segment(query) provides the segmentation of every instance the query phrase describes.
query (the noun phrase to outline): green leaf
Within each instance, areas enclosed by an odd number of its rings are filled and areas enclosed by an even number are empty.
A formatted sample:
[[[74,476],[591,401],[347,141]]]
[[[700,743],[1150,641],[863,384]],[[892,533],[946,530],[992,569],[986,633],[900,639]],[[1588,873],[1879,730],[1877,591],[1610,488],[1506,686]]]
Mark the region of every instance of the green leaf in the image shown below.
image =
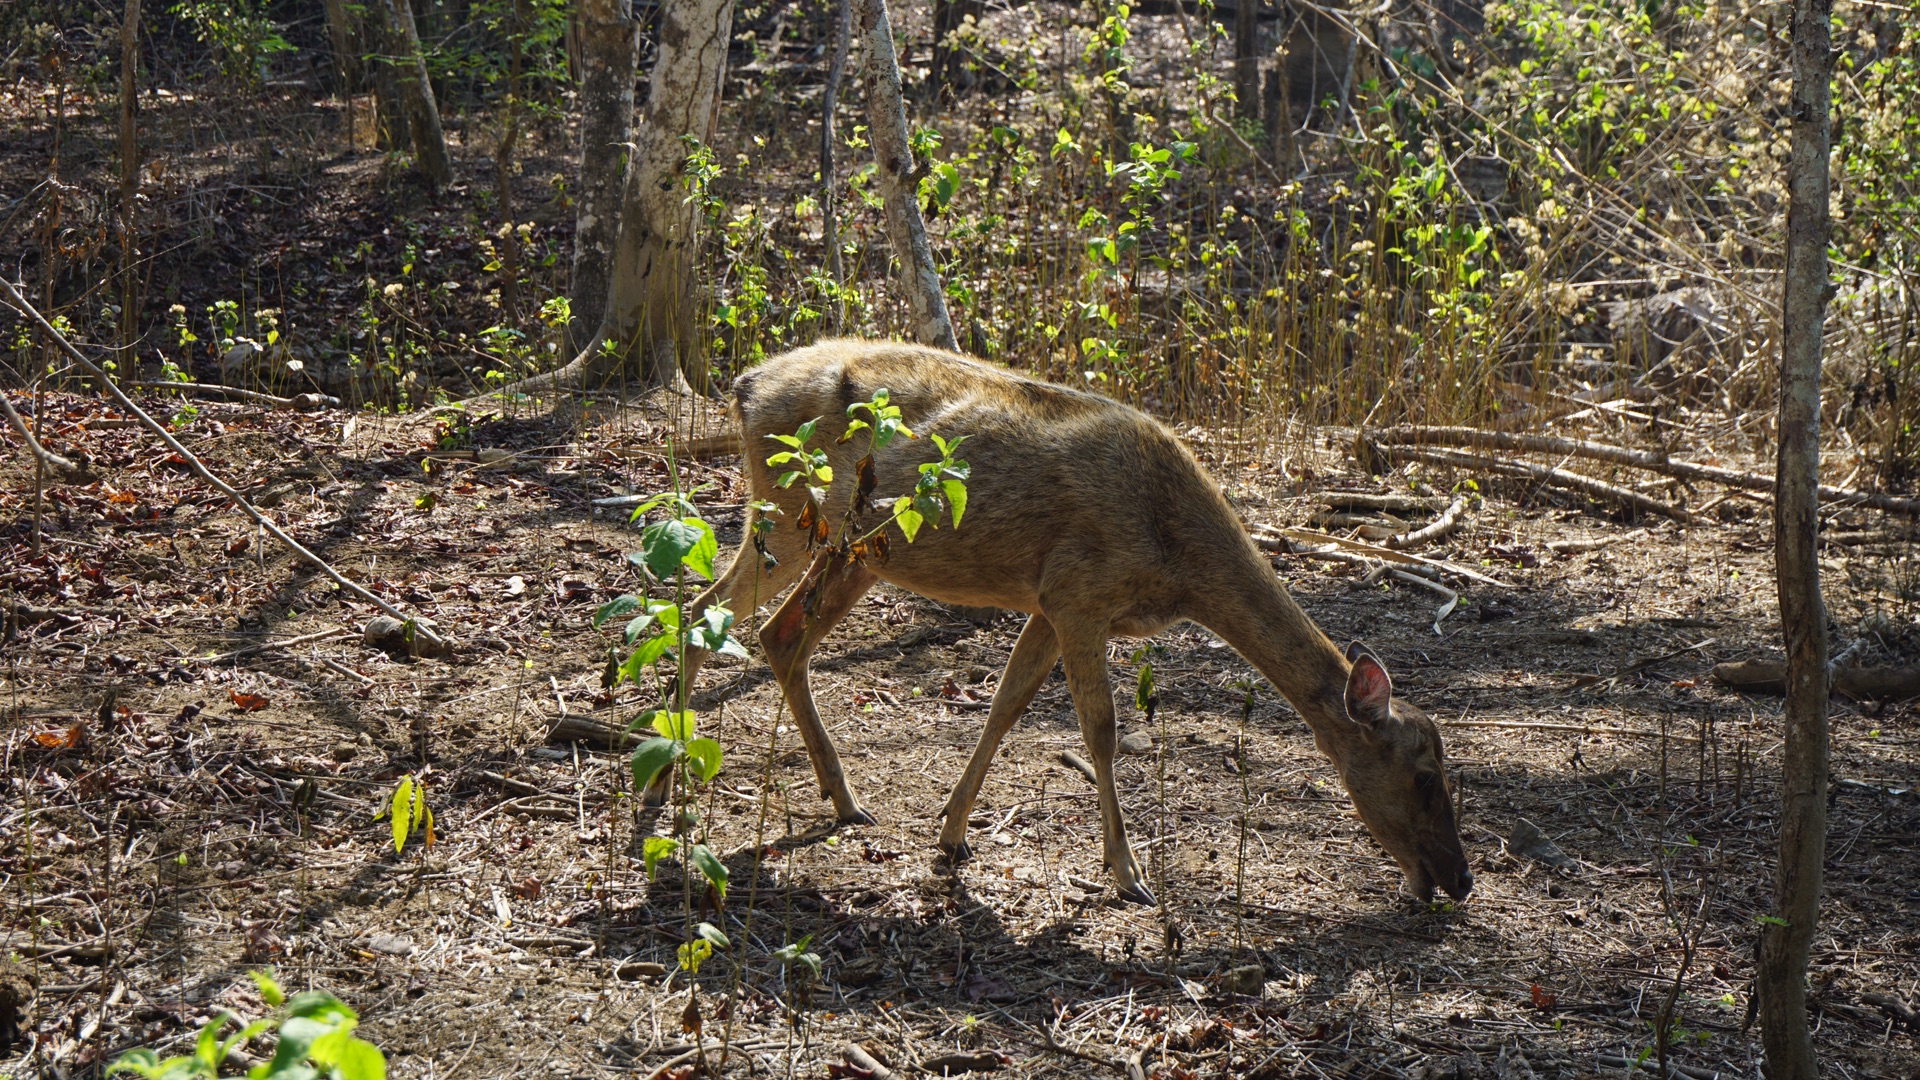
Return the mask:
[[[269,1006],[278,1007],[286,1001],[284,993],[275,980],[270,970],[249,972],[264,1002]]]
[[[694,864],[713,886],[718,897],[724,901],[729,873],[724,864],[709,848],[702,844],[693,846],[691,850],[691,859]]]
[[[640,598],[633,594],[623,594],[596,609],[592,621],[592,627],[597,628],[608,620],[638,609],[641,604]]]
[[[671,712],[664,710],[655,710],[648,714],[650,726],[663,737],[684,743],[694,737],[696,719],[696,714],[690,710]]]
[[[705,521],[697,516],[689,516],[681,519],[681,524],[696,531],[698,535],[693,546],[683,558],[684,564],[705,579],[712,580],[714,576],[714,560],[717,554],[717,543],[712,527]]]
[[[644,565],[661,582],[671,581],[680,567],[685,565],[711,579],[712,562],[717,546],[710,526],[696,516],[680,519],[658,522],[643,529],[641,545]]]
[[[135,1072],[147,1077],[160,1077],[160,1060],[153,1050],[142,1048],[127,1051],[114,1061],[107,1069],[107,1075],[123,1072]]]
[[[340,1053],[332,1063],[338,1072],[341,1080],[385,1080],[387,1073],[384,1055],[374,1044],[356,1037],[348,1037]]]
[[[279,1041],[266,1075],[276,1078],[305,1062],[310,1057],[313,1043],[336,1030],[338,1025],[303,1016],[289,1016],[279,1027]]]
[[[653,836],[646,838],[643,844],[643,863],[644,871],[650,881],[654,877],[656,866],[660,860],[673,854],[679,848],[679,840],[668,837]]]
[[[703,783],[711,781],[721,768],[722,760],[722,750],[717,742],[709,738],[702,737],[689,740],[685,747],[685,753],[693,767],[695,773]]]
[[[717,948],[722,949],[730,947],[730,940],[726,934],[710,922],[703,921],[698,923],[695,929],[695,936],[712,944]]]
[[[710,651],[723,651],[728,638],[728,632],[734,620],[732,611],[717,605],[707,609],[702,615],[701,619],[689,629],[689,643],[695,647]]]
[[[395,851],[399,852],[403,849],[405,840],[412,830],[413,816],[413,793],[414,781],[412,775],[406,775],[395,789],[389,808],[391,820],[391,832]]]
[[[942,489],[947,499],[951,514],[952,523],[955,528],[959,526],[966,506],[967,490],[964,482],[955,478],[942,481]]]
[[[909,497],[903,496],[896,499],[893,506],[893,515],[895,523],[899,526],[908,543],[913,542],[924,520],[924,516],[913,508],[913,500]]]
[[[666,501],[669,496],[661,495],[656,496],[637,506],[629,513],[629,523],[642,520],[645,515]]]
[[[648,740],[635,749],[630,759],[631,768],[636,788],[648,787],[658,774],[672,765],[683,751],[679,743],[669,739],[657,737]]]
[[[710,956],[714,947],[707,941],[697,939],[683,944],[677,948],[677,956],[679,967],[697,975],[700,963]]]
[[[672,643],[672,637],[666,631],[661,631],[641,644],[621,665],[618,673],[620,678],[639,684],[648,667],[666,653]]]

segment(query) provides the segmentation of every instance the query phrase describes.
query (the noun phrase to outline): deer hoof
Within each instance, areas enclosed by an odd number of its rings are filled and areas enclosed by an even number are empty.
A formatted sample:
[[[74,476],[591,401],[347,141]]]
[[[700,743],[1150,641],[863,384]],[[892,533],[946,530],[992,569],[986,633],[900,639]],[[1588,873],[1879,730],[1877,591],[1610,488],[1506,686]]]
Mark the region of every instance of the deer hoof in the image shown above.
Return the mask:
[[[963,840],[951,846],[943,844],[939,846],[953,864],[957,865],[968,861],[973,857],[967,841]]]
[[[643,791],[643,804],[650,808],[657,808],[666,804],[668,791],[664,786],[657,789],[650,786]]]
[[[1131,887],[1118,887],[1117,892],[1120,899],[1147,907],[1157,907],[1157,902],[1151,893],[1142,885],[1136,885]]]
[[[841,825],[872,825],[877,824],[877,820],[872,814],[861,808],[856,808],[851,815],[844,816],[839,819]]]

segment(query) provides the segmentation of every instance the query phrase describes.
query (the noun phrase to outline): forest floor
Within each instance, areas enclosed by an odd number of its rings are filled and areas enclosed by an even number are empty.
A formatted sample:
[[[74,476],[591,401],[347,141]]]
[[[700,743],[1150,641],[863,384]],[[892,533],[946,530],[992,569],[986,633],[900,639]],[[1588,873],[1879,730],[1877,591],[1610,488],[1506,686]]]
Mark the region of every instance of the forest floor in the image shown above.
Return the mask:
[[[1708,487],[1688,493],[1695,521],[1633,520],[1548,490],[1495,484],[1459,531],[1426,551],[1502,583],[1450,577],[1463,602],[1436,622],[1439,596],[1350,566],[1276,554],[1275,569],[1330,636],[1367,641],[1442,728],[1477,886],[1462,904],[1414,903],[1294,712],[1228,647],[1193,626],[1154,639],[1158,715],[1121,714],[1152,748],[1118,760],[1120,798],[1161,908],[1120,904],[1101,865],[1092,788],[1059,757],[1081,741],[1064,681],[1052,675],[986,777],[964,866],[937,854],[937,814],[971,750],[1021,617],[974,620],[884,586],[870,593],[816,657],[813,689],[875,826],[836,827],[762,660],[713,659],[693,701],[728,757],[701,810],[732,875],[723,911],[692,905],[732,939],[689,979],[674,970],[692,920],[677,862],[647,880],[638,845],[668,824],[626,798],[625,755],[548,735],[562,718],[625,726],[651,701],[600,686],[614,631],[591,628],[595,607],[635,586],[635,531],[592,499],[671,488],[660,399],[475,422],[470,434],[437,430],[434,415],[286,411],[142,393],[191,451],[350,579],[437,624],[455,647],[442,659],[395,657],[360,640],[372,611],[278,547],[119,410],[85,394],[7,392],[59,451],[87,453],[101,482],[49,488],[35,553],[36,482],[19,437],[0,426],[0,922],[0,992],[17,969],[38,982],[15,1039],[0,1042],[0,1076],[90,1076],[128,1047],[185,1053],[209,1016],[267,1012],[246,972],[270,966],[290,988],[328,988],[349,1003],[400,1078],[686,1076],[701,1063],[687,1019],[732,1047],[706,1056],[732,1075],[870,1076],[845,1050],[855,1040],[902,1073],[971,1067],[1025,1076],[1567,1078],[1648,1071],[1663,1027],[1675,1077],[1758,1077],[1758,1037],[1748,1026],[1755,940],[1769,904],[1780,777],[1780,701],[1716,689],[1712,665],[1777,652],[1769,505]],[[462,180],[436,202],[390,157],[338,147],[339,105],[279,88],[248,109],[212,93],[143,98],[148,311],[279,308],[291,355],[313,366],[346,355],[358,318],[487,326],[488,128],[476,118],[449,122]],[[1920,1079],[1920,705],[1835,700],[1827,899],[1811,965],[1816,1046],[1832,1077]],[[108,108],[22,81],[0,91],[0,247],[29,251],[61,226],[70,278],[112,278]],[[1251,524],[1305,525],[1332,491],[1450,493],[1460,476],[1441,471],[1368,476],[1346,453],[1350,430],[1258,430],[1179,425]],[[1920,533],[1911,520],[1830,507],[1821,558],[1836,644],[1862,663],[1920,663]],[[530,137],[516,196],[537,257],[565,255],[572,141]],[[739,73],[728,100],[792,167],[736,178],[791,202],[815,132]],[[680,462],[726,552],[741,541],[745,497],[735,458]],[[398,852],[377,812],[404,776],[422,779],[436,827]],[[1728,448],[1752,445],[1740,418],[1709,415],[1681,433]],[[802,940],[823,962],[809,995],[773,954]],[[1599,408],[1578,433],[1632,445],[1644,431]],[[1135,642],[1113,645],[1115,685],[1133,685]],[[404,266],[417,307],[379,306]],[[70,307],[98,341],[100,292]],[[1554,841],[1566,864],[1547,866],[1529,828]],[[1729,449],[1720,463],[1765,473],[1772,465]],[[142,359],[174,355],[163,325]],[[1836,447],[1837,482],[1860,458]]]
[[[723,913],[694,905],[732,938],[692,980],[672,973],[690,920],[676,863],[647,881],[637,843],[666,824],[623,797],[624,756],[545,736],[562,715],[624,725],[649,702],[600,689],[611,633],[589,627],[595,606],[635,586],[625,514],[596,514],[591,499],[669,487],[659,402],[476,422],[469,450],[442,451],[433,418],[288,412],[203,401],[178,433],[191,450],[355,582],[436,622],[455,644],[447,659],[397,659],[360,641],[371,610],[284,553],[115,409],[85,396],[50,395],[43,417],[60,447],[88,451],[104,482],[51,489],[40,555],[30,553],[33,478],[10,430],[0,457],[1,596],[36,610],[11,625],[4,661],[4,946],[40,983],[0,1075],[80,1075],[136,1044],[182,1051],[209,1015],[265,1011],[245,972],[271,965],[289,986],[330,988],[354,1006],[398,1077],[688,1075],[690,999],[736,1075],[867,1076],[843,1051],[855,1039],[900,1070],[995,1066],[1020,1075],[1519,1077],[1620,1075],[1651,1052],[1665,1015],[1678,1076],[1758,1076],[1758,1037],[1746,1028],[1758,919],[1768,911],[1779,771],[1779,701],[1718,691],[1705,677],[1714,662],[1769,654],[1778,637],[1765,506],[1737,498],[1692,524],[1627,520],[1541,492],[1498,490],[1432,554],[1486,574],[1436,627],[1434,593],[1367,581],[1364,569],[1276,556],[1275,566],[1312,617],[1337,640],[1366,639],[1443,728],[1477,886],[1464,904],[1419,905],[1398,892],[1401,874],[1366,833],[1300,721],[1230,648],[1192,626],[1159,635],[1151,660],[1161,696],[1150,752],[1119,759],[1120,796],[1162,908],[1120,904],[1101,868],[1092,789],[1058,757],[1081,739],[1057,671],[1006,743],[974,817],[974,860],[954,869],[935,850],[936,814],[971,749],[1020,617],[973,621],[883,585],[828,640],[815,664],[814,692],[876,826],[836,827],[762,662],[714,659],[693,701],[728,757],[703,811],[733,876]],[[1920,1036],[1883,1003],[1920,999],[1920,706],[1835,701],[1829,891],[1811,968],[1818,1049],[1835,1077],[1920,1077]],[[1867,642],[1864,660],[1914,659],[1912,525],[1850,510],[1830,521],[1824,576],[1840,640]],[[1183,429],[1251,523],[1301,525],[1328,490],[1404,491],[1420,477],[1367,477],[1344,455],[1344,432],[1297,435],[1278,453]],[[726,551],[739,542],[744,505],[735,459],[681,463]],[[423,778],[436,836],[399,852],[376,809],[405,774]],[[789,984],[771,953],[803,939],[824,963],[809,996]],[[1513,837],[1527,820],[1569,859],[1549,868]],[[1130,686],[1132,643],[1114,643],[1113,676]],[[1563,557],[1546,545],[1571,538],[1612,543]],[[145,398],[164,417],[182,402]]]

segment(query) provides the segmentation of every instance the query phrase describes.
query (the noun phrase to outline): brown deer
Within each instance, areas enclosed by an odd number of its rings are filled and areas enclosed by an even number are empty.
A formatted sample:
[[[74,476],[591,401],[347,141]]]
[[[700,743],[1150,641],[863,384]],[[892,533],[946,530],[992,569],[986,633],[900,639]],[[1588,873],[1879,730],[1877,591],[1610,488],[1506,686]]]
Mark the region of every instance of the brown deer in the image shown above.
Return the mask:
[[[1211,478],[1175,437],[1155,420],[1109,399],[1031,379],[992,365],[918,345],[839,340],[783,354],[739,376],[731,409],[742,437],[751,496],[781,508],[763,542],[772,565],[746,543],[723,575],[693,601],[691,618],[718,601],[742,617],[809,574],[762,627],[758,637],[797,722],[823,793],[843,823],[872,823],[850,788],[810,693],[807,663],[817,644],[876,582],[884,580],[946,604],[1003,607],[1030,614],[998,685],[980,741],[946,805],[939,846],[956,862],[968,858],[967,821],[996,749],[1060,657],[1094,769],[1106,862],[1124,899],[1154,903],[1127,838],[1114,783],[1116,720],[1106,648],[1112,636],[1146,637],[1181,619],[1205,625],[1257,667],[1306,719],[1322,752],[1334,762],[1367,828],[1404,870],[1411,893],[1428,900],[1436,886],[1462,900],[1473,882],[1456,828],[1438,729],[1423,712],[1393,697],[1390,675],[1375,655],[1356,642],[1343,654],[1294,603]],[[824,518],[845,522],[864,436],[842,444],[849,404],[868,401],[883,387],[914,432],[969,437],[959,452],[971,465],[970,491],[961,527],[923,528],[911,545],[894,536],[885,557],[849,558],[827,544],[810,553],[809,531],[798,527],[805,487],[779,488],[765,457],[782,448],[768,439],[820,419],[811,447],[826,450],[835,473]],[[877,495],[911,491],[920,465],[938,457],[927,438],[898,438],[874,456]],[[857,536],[886,519],[884,504],[852,520]],[[687,686],[703,657],[694,650],[687,658]]]

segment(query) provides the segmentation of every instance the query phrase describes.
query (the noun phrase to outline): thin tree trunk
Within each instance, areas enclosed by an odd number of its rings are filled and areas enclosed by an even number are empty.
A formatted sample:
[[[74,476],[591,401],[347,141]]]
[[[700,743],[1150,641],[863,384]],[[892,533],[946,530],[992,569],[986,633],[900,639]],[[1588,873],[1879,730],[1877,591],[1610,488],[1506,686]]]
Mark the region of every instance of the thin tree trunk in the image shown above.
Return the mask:
[[[497,209],[502,223],[497,239],[501,266],[500,287],[502,315],[511,322],[517,320],[520,277],[520,244],[515,229],[512,181],[518,134],[519,105],[522,93],[523,55],[523,36],[526,23],[525,0],[514,0],[508,24],[509,54],[509,75],[502,130],[495,152],[495,177]]]
[[[617,0],[581,0],[578,20],[581,57],[581,132],[579,194],[571,284],[570,343],[575,354],[596,344],[593,336],[604,320],[633,120],[635,76],[639,46],[639,25]]]
[[[589,346],[562,368],[520,381],[505,390],[520,393],[577,387],[590,380],[608,378],[624,365],[636,369],[646,384],[686,388],[688,377],[703,387],[706,382],[692,262],[698,239],[699,212],[682,183],[689,157],[688,139],[701,139],[713,126],[731,31],[732,0],[664,0],[659,11],[659,43],[644,114],[635,126],[604,317]],[[610,339],[616,346],[603,352],[597,343]]]
[[[374,147],[387,153],[402,149],[412,141],[408,113],[400,86],[397,32],[392,25],[393,21],[386,3],[381,2],[363,8],[356,6],[368,21],[363,22],[363,40],[372,46],[371,80],[375,99],[374,128]]]
[[[957,351],[958,346],[944,300],[943,287],[917,203],[919,172],[912,158],[896,53],[885,0],[858,0],[870,130],[889,229],[902,282],[908,294],[915,337],[922,343]]]
[[[404,104],[417,166],[435,191],[442,190],[452,182],[451,166],[436,104],[409,0],[385,0],[393,52],[398,54],[390,61],[398,66],[395,72],[399,93]]]
[[[1817,562],[1819,399],[1823,317],[1827,300],[1829,217],[1830,0],[1793,0],[1791,11],[1793,77],[1785,276],[1775,520],[1776,567],[1781,618],[1788,661],[1782,777],[1782,809],[1773,916],[1761,929],[1757,986],[1769,1080],[1817,1080],[1819,1074],[1808,1025],[1806,975],[1822,889],[1828,779],[1828,639]]]
[[[122,349],[126,352],[124,371],[133,376],[132,352],[137,332],[137,312],[139,304],[136,268],[135,216],[139,185],[139,156],[136,131],[137,79],[140,54],[138,36],[140,17],[140,0],[126,0],[121,36],[121,67],[119,124],[122,294],[120,328]]]
[[[333,57],[338,89],[342,100],[347,148],[351,151],[355,148],[354,112],[354,95],[362,84],[359,60],[359,43],[362,37],[360,20],[349,14],[345,0],[323,0]]]
[[[1242,119],[1258,120],[1261,106],[1259,61],[1260,57],[1259,32],[1259,0],[1236,0],[1235,19],[1235,71],[1236,115]]]
[[[835,161],[835,112],[851,35],[851,17],[850,0],[836,0],[832,53],[822,100],[822,126],[820,146],[821,206],[823,218],[823,237],[830,273],[836,289],[845,288],[845,277],[837,219],[837,171]],[[836,294],[831,307],[831,325],[835,332],[840,332],[845,316],[845,302]]]

